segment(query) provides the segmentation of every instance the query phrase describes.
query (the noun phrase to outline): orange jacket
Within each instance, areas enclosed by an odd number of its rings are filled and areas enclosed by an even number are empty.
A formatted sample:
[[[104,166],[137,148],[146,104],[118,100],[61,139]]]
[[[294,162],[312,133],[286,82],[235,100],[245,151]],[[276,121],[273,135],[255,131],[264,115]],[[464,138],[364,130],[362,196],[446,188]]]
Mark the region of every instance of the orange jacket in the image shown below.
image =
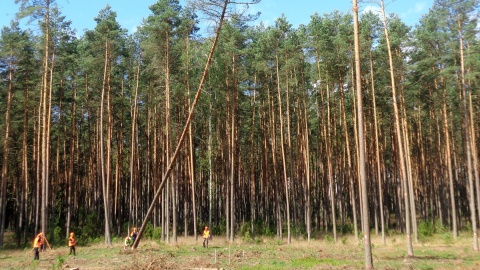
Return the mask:
[[[43,243],[43,237],[41,235],[37,235],[37,236],[34,241],[33,247],[35,248],[39,248]]]
[[[69,237],[68,242],[69,240],[68,245],[69,247],[74,246],[75,246],[76,242],[75,244],[75,240],[74,237]]]

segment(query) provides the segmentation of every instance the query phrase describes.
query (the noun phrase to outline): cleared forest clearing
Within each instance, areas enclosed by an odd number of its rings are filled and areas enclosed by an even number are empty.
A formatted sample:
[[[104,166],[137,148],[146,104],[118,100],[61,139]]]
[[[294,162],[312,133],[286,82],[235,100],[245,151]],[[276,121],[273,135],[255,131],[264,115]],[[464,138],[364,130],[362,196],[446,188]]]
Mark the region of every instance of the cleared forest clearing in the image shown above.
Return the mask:
[[[137,251],[123,251],[123,244],[121,239],[114,239],[112,248],[106,248],[103,242],[77,247],[77,257],[69,256],[67,246],[53,247],[40,255],[40,261],[33,263],[33,255],[29,249],[5,249],[0,254],[0,269],[7,269],[364,269],[363,244],[352,236],[342,236],[338,242],[334,243],[329,237],[309,242],[305,240],[293,240],[290,246],[274,238],[257,239],[253,242],[238,239],[231,245],[222,237],[215,237],[211,243],[208,249],[203,248],[201,238],[196,243],[193,237],[179,238],[177,245],[162,243],[148,240],[142,241]],[[464,233],[454,242],[448,233],[432,236],[414,244],[415,258],[406,257],[406,247],[404,235],[389,235],[386,246],[381,244],[381,237],[372,236],[372,247],[375,269],[480,269],[480,254],[472,249],[472,240],[470,236]]]

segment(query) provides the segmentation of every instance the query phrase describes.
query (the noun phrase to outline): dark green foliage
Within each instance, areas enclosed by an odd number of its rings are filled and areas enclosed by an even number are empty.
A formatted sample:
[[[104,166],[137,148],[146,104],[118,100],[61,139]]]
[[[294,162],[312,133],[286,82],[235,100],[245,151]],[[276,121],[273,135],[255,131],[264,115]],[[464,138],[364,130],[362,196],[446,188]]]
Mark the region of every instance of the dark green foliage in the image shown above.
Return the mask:
[[[156,240],[157,241],[161,239],[161,227],[156,227],[154,228],[152,223],[148,223],[145,229],[144,236],[145,237],[148,239]]]
[[[418,225],[418,232],[420,236],[427,237],[431,237],[435,232],[436,234],[436,228],[432,221],[421,221]]]
[[[102,235],[102,230],[98,229],[102,227],[102,219],[98,219],[97,213],[91,213],[86,215],[84,223],[82,225],[81,230],[81,234],[85,239],[87,241],[97,238]]]

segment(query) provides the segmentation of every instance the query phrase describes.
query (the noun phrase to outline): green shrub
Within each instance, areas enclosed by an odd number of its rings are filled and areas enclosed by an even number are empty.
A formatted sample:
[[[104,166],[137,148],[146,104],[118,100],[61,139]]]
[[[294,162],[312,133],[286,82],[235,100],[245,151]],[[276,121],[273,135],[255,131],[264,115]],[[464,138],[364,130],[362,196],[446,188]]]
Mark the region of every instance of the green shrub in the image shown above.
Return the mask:
[[[153,228],[151,235],[151,239],[155,240],[159,240],[161,239],[161,235],[162,229],[161,227],[155,227],[157,228]]]
[[[92,239],[92,240],[100,236],[99,234],[103,232],[103,230],[99,230],[100,224],[97,223],[103,221],[97,217],[96,213],[90,213],[85,217],[85,221],[84,225],[82,229],[82,235],[83,235],[85,239]]]
[[[145,237],[145,238],[149,239],[153,239],[153,234],[154,228],[152,223],[148,223],[145,228],[143,233]]]
[[[246,234],[248,234],[249,238],[252,233],[250,230],[251,224],[250,222],[247,222],[243,224],[240,229],[240,235],[242,236],[246,236]]]
[[[435,227],[433,223],[434,222],[428,221],[429,222],[421,221],[418,226],[418,232],[420,236],[427,237],[431,237],[435,232]]]
[[[253,242],[253,238],[251,236],[249,231],[246,231],[244,235],[242,236],[242,240],[245,242],[249,243]]]
[[[443,233],[441,234],[448,232],[449,232],[449,230],[446,226],[442,225],[440,219],[437,219],[436,223],[435,224],[435,232],[438,233]]]
[[[226,233],[226,222],[224,219],[220,221],[219,225],[215,226],[212,225],[211,229],[210,227],[211,234],[216,235],[225,235]],[[199,231],[198,233],[201,234],[203,231],[203,226],[199,226],[201,227],[198,227]],[[205,225],[207,225],[206,223]]]
[[[273,230],[268,226],[267,226],[261,231],[263,231],[262,235],[269,237],[271,237],[275,236],[275,234]]]
[[[61,228],[57,226],[57,227],[54,228],[54,236],[53,243],[54,243],[61,246],[62,245],[66,244],[65,236],[64,236],[62,232],[62,228]]]
[[[348,234],[352,234],[354,232],[354,228],[353,224],[346,224],[341,227],[341,233]]]
[[[325,235],[325,241],[330,243],[334,242],[334,241],[333,237],[329,235]]]

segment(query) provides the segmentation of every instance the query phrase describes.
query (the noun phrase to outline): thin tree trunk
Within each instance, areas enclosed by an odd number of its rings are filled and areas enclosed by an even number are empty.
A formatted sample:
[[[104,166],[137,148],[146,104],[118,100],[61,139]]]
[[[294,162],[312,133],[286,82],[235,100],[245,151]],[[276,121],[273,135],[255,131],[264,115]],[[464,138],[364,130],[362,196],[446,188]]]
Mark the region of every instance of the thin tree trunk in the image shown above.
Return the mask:
[[[41,133],[41,144],[40,141],[41,159],[41,186],[42,190],[41,195],[41,218],[40,220],[42,232],[47,232],[48,198],[48,179],[49,175],[48,166],[49,157],[48,146],[48,121],[50,113],[47,102],[49,99],[48,95],[49,91],[48,83],[49,67],[50,50],[49,46],[50,42],[50,8],[49,10],[50,1],[46,0],[45,25],[45,46],[44,48],[45,52],[44,56],[42,85],[41,106],[40,104],[41,111],[40,115],[41,119],[39,132]]]
[[[442,90],[443,101],[443,108],[442,112],[443,120],[443,125],[445,145],[445,159],[447,163],[449,185],[451,220],[451,226],[453,238],[457,239],[458,236],[457,219],[455,193],[455,184],[454,186],[455,181],[453,173],[452,163],[452,159],[450,141],[450,134],[448,121],[447,106],[447,90],[444,81],[443,77],[441,77],[443,92]]]
[[[399,170],[400,174],[400,178],[403,184],[405,211],[405,221],[407,244],[407,250],[408,256],[413,257],[413,248],[411,238],[411,223],[409,197],[409,191],[407,178],[405,166],[404,147],[402,138],[401,129],[400,117],[397,100],[396,87],[394,72],[393,61],[388,30],[385,12],[384,1],[382,0],[380,1],[382,13],[382,18],[387,46],[389,61],[390,72],[390,76],[392,92],[392,101],[394,109],[394,116],[395,134],[397,142],[397,147],[398,157],[400,168]]]
[[[373,263],[371,250],[369,218],[367,184],[366,173],[364,135],[363,113],[362,90],[360,62],[359,34],[358,23],[358,7],[357,0],[353,0],[354,22],[355,64],[356,77],[357,109],[357,115],[358,119],[357,123],[359,147],[359,166],[362,197],[362,207],[363,211],[362,222],[364,230],[365,266],[366,269],[373,269]]]
[[[67,206],[66,229],[66,237],[67,239],[70,231],[72,211],[72,204],[73,190],[72,186],[74,185],[74,165],[75,147],[76,125],[77,127],[76,120],[76,86],[72,90],[72,102],[71,125],[70,144],[69,163],[67,185],[68,185],[67,192]]]
[[[192,126],[190,122],[189,127],[189,172],[191,184],[192,204],[193,233],[196,242],[198,240],[197,227],[196,207],[195,186],[195,179],[194,156],[193,135]],[[190,57],[189,54],[189,37],[190,36],[186,35],[186,74],[185,79],[187,91],[188,108],[189,112],[191,109],[190,92],[190,88],[189,77],[190,79],[189,70]],[[210,187],[211,189],[211,182],[212,172],[210,169],[209,182],[209,228],[211,228],[211,216],[212,212],[211,210],[212,204]],[[209,114],[209,150],[208,152],[210,157],[209,158],[210,168],[212,163],[211,158],[211,120],[211,114]],[[186,233],[188,228],[185,228]]]
[[[469,112],[467,104],[467,96],[465,76],[463,44],[462,23],[459,18],[457,21],[458,27],[457,31],[458,31],[459,42],[460,58],[461,70],[460,68],[461,76],[461,97],[462,107],[464,112],[465,134],[465,147],[467,162],[468,189],[469,193],[469,203],[471,219],[471,224],[473,236],[473,247],[475,251],[479,250],[477,231],[477,223],[475,205],[475,195],[473,175],[472,170],[473,170],[471,146],[473,143],[473,139],[472,139],[469,121]]]
[[[3,157],[2,161],[1,182],[1,188],[0,192],[1,196],[0,201],[0,218],[1,222],[0,227],[0,248],[2,248],[4,243],[4,236],[6,216],[7,192],[8,170],[9,141],[10,131],[10,124],[11,106],[13,95],[13,57],[10,58],[8,69],[9,77],[8,83],[7,102],[6,110],[5,115],[5,133],[3,143]]]
[[[136,157],[137,151],[136,147],[137,143],[137,125],[136,127],[137,122],[138,104],[138,92],[140,77],[140,67],[141,59],[138,59],[136,76],[136,80],[134,96],[132,112],[132,122],[131,133],[130,168],[130,173],[129,196],[129,213],[128,220],[127,233],[129,233],[131,227],[135,225],[133,218],[133,199],[134,179],[136,176],[134,172],[134,166],[137,156]]]
[[[28,154],[28,135],[29,131],[28,126],[29,120],[28,122],[29,116],[29,99],[28,78],[27,83],[24,92],[25,97],[24,108],[24,112],[22,142],[22,169],[23,189],[23,193],[21,207],[22,205],[21,216],[26,218],[24,223],[23,223],[21,219],[19,223],[20,229],[23,228],[22,242],[26,244],[26,236],[27,226],[23,224],[28,224],[27,212],[28,207],[29,181],[29,168],[28,163],[29,165]]]
[[[101,176],[103,196],[104,209],[105,221],[105,243],[107,246],[111,246],[110,219],[109,208],[108,187],[108,180],[106,174],[106,169],[104,149],[103,121],[104,117],[103,116],[104,112],[105,92],[107,85],[108,56],[108,41],[105,41],[105,57],[104,68],[103,81],[101,93],[100,106],[100,112],[99,127],[98,131],[99,135],[100,161],[101,171],[100,169]],[[107,160],[108,163],[108,157]]]
[[[282,162],[283,176],[284,183],[285,187],[285,192],[287,223],[287,243],[290,244],[291,242],[290,219],[290,215],[289,192],[289,182],[287,174],[286,155],[285,151],[284,126],[282,103],[280,83],[279,70],[279,62],[278,55],[275,55],[276,59],[277,89],[277,95],[279,110],[280,132],[280,145]]]
[[[379,203],[378,208],[379,206],[380,217],[382,236],[382,241],[384,245],[386,244],[385,231],[385,225],[383,203],[383,191],[382,184],[381,165],[379,143],[380,145],[379,138],[379,133],[378,135],[379,126],[377,118],[376,100],[375,89],[374,76],[373,61],[372,52],[370,49],[369,53],[370,71],[371,78],[372,96],[373,114],[374,120],[375,140],[375,150],[376,170],[378,186],[378,193]]]

